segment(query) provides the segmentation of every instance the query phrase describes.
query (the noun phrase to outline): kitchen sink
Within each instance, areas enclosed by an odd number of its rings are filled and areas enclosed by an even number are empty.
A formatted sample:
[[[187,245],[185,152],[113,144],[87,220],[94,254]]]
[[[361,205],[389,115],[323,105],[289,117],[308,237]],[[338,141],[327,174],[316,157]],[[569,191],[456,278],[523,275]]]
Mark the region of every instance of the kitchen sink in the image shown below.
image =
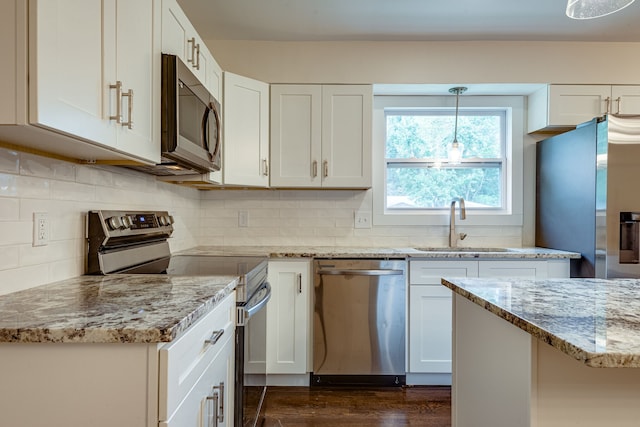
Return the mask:
[[[488,252],[509,252],[513,250],[506,248],[499,248],[483,247],[479,248],[463,247],[415,247],[414,249],[419,251],[426,252]]]

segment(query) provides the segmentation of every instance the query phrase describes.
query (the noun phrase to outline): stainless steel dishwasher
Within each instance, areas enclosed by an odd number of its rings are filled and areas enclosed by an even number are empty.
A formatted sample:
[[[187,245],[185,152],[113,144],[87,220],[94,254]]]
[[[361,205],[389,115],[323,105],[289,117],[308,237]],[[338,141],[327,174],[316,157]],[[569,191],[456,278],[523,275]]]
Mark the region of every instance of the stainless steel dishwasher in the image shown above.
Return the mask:
[[[338,259],[315,259],[314,264],[314,313],[313,346],[313,370],[310,384],[323,386],[334,385],[405,385],[406,260]]]

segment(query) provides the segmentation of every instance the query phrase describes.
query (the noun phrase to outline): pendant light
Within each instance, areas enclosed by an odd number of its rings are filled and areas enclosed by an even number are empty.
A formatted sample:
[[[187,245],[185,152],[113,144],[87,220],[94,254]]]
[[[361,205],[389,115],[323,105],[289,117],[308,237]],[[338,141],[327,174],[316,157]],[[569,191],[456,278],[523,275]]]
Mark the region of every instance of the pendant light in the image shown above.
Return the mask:
[[[591,19],[605,16],[618,11],[632,4],[636,0],[568,0],[566,11],[566,15],[573,19]]]
[[[450,93],[454,93],[456,96],[455,124],[454,129],[454,140],[449,148],[448,155],[448,163],[452,165],[459,165],[461,162],[463,150],[463,145],[458,142],[457,139],[458,111],[459,113],[459,95],[467,90],[467,87],[454,87],[448,90]]]

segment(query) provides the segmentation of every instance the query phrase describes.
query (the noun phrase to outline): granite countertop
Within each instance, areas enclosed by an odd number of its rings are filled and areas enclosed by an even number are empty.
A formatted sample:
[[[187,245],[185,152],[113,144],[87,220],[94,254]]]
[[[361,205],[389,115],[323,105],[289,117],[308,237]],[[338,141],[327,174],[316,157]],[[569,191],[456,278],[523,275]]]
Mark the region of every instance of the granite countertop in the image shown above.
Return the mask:
[[[202,276],[130,275],[111,275],[107,276],[83,276],[30,289],[0,296],[0,342],[107,343],[154,343],[171,341],[199,319],[213,309],[220,301],[234,290],[237,284],[237,276]]]
[[[503,248],[499,251],[487,251],[481,248],[469,248],[452,250],[448,248],[429,248],[429,250],[421,250],[414,248],[355,247],[330,247],[274,246],[229,246],[225,247],[211,246],[202,246],[178,252],[182,254],[213,255],[227,255],[231,256],[252,255],[266,256],[272,258],[385,258],[389,259],[422,258],[450,259],[471,258],[511,259],[563,259],[580,258],[580,253],[568,252],[543,248]]]
[[[640,298],[638,294],[640,279],[548,279],[544,280],[489,278],[443,278],[442,284],[507,321],[590,367],[621,367],[640,368]]]

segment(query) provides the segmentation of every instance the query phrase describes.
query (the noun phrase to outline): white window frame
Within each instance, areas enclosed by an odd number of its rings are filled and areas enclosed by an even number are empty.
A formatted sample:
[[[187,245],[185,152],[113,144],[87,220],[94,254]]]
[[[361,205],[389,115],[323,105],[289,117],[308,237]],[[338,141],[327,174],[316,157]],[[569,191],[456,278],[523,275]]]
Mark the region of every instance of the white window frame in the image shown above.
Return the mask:
[[[455,97],[449,96],[384,96],[376,95],[374,99],[373,124],[373,185],[372,190],[373,212],[373,225],[447,225],[449,220],[449,209],[386,209],[385,199],[387,166],[385,155],[386,133],[386,120],[385,109],[455,108]],[[465,96],[460,98],[460,107],[474,109],[492,108],[507,109],[506,126],[507,131],[505,152],[506,162],[503,166],[506,170],[506,181],[503,188],[505,203],[504,209],[480,209],[467,212],[466,225],[496,225],[523,226],[523,157],[525,98],[521,96]]]

